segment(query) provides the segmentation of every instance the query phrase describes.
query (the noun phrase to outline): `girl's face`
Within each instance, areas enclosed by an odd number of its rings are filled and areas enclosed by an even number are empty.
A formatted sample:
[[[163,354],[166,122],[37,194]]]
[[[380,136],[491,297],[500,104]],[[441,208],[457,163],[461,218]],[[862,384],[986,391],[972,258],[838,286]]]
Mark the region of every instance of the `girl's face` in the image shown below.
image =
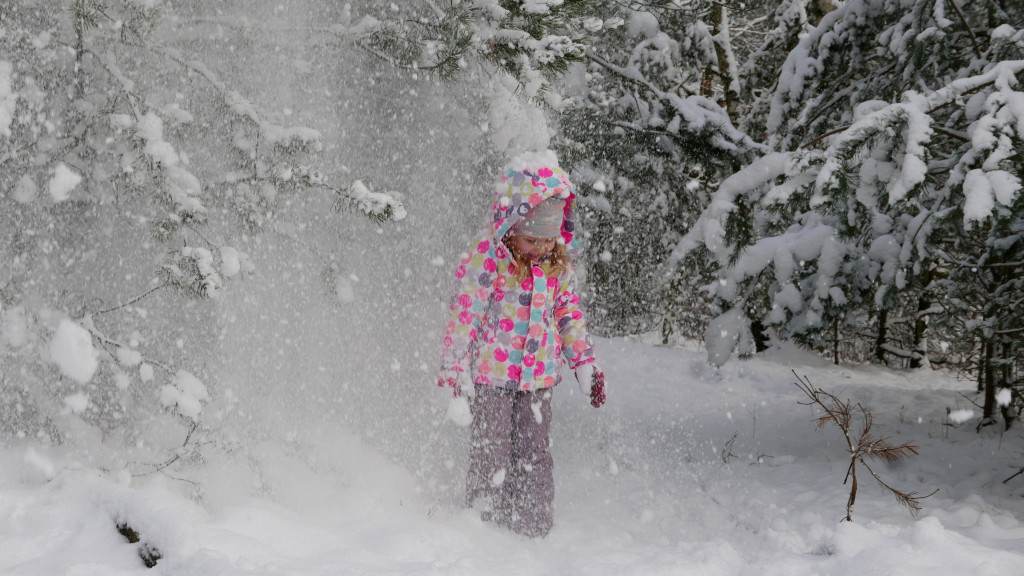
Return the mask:
[[[536,262],[549,254],[554,249],[556,242],[556,238],[545,238],[521,235],[515,235],[509,239],[512,249],[522,257],[532,262]]]

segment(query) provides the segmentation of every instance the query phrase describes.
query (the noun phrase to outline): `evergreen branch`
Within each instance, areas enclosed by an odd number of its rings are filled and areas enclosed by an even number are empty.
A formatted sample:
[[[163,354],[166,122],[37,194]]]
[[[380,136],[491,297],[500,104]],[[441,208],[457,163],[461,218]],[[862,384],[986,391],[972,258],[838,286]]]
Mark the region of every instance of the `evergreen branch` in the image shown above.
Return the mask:
[[[183,457],[198,453],[199,448],[212,442],[197,442],[189,449],[189,444],[193,434],[198,428],[199,423],[193,420],[181,448],[176,451],[174,456],[158,464],[140,463],[153,469],[143,473],[132,474],[133,477],[142,477],[159,472],[169,467],[179,460]],[[185,479],[172,477],[172,478],[188,482],[195,484],[195,482]]]
[[[1019,79],[1024,79],[1024,60],[1008,61],[999,62],[985,73],[973,77],[955,81],[930,95],[929,100],[939,100],[943,102],[933,104],[932,108],[928,109],[925,113],[930,115],[952,104],[957,103],[958,98],[981,91],[994,85],[996,80],[988,80],[976,85],[972,84],[990,76],[999,68],[1019,68],[1012,73]]]
[[[806,149],[823,140],[829,137],[843,132],[850,128],[853,125],[847,125],[831,131],[814,139],[807,143],[800,146],[800,149]]]
[[[932,125],[931,128],[934,131],[965,143],[971,141],[969,137],[962,133],[956,132],[937,126]]]
[[[90,334],[94,338],[102,344],[108,344],[120,348],[133,349],[129,346],[111,339],[98,330],[93,326],[82,325]],[[152,358],[148,356],[140,354],[147,363],[160,368],[170,375],[175,371],[172,367],[161,361]]]
[[[358,41],[353,44],[371,55],[376,57],[397,68],[409,70],[418,69],[414,66],[406,63],[397,58],[391,56],[383,52]]]
[[[435,16],[442,18],[444,17],[445,13],[441,8],[439,8],[433,0],[424,0],[428,7],[434,11]]]
[[[236,116],[249,120],[258,131],[259,135],[278,127],[262,118],[254,105],[245,100],[241,95],[234,91],[200,60],[188,59],[176,50],[156,44],[147,44],[146,47],[155,54],[165,57],[198,74],[212,86],[220,95],[224,103]]]
[[[592,48],[587,48],[586,55],[593,61],[609,71],[614,73],[621,78],[644,87],[652,92],[661,99],[664,93],[650,82],[638,74],[633,74],[629,71],[612,63],[598,55]]]
[[[219,79],[206,65],[201,62],[187,59],[177,53],[177,51],[154,45],[150,45],[150,49],[171,59],[184,67],[197,73],[218,91],[227,104],[232,95],[231,91],[226,84]],[[240,117],[250,120],[256,128],[262,128],[262,121],[252,108],[248,108],[243,112],[234,111]],[[229,109],[232,108],[229,104]]]
[[[410,63],[390,55],[364,43],[355,41],[355,45],[369,54],[378,58],[396,68],[414,71],[436,71],[441,74],[443,78],[447,80],[453,77],[448,73],[452,68],[457,68],[457,64],[463,53],[449,55],[431,64],[423,65],[414,62]]]
[[[5,157],[0,158],[0,167],[2,167],[9,162],[18,158],[22,153],[34,148],[35,148],[35,142],[26,145],[20,148],[15,148],[12,146]]]
[[[955,102],[959,98],[995,85],[995,80],[988,81],[971,87],[969,80],[974,80],[991,75],[994,69],[1003,63],[1008,67],[1020,66],[1021,69],[1014,72],[1017,77],[1024,78],[1024,61],[1015,61],[1017,62],[1000,63],[984,74],[952,83],[941,89],[934,92],[928,96],[928,101],[941,100],[947,100],[940,104],[935,104],[923,113],[929,116]],[[826,133],[800,146],[799,149],[806,149],[829,137],[843,132],[849,129],[853,124],[849,124]],[[931,126],[932,129],[958,140],[965,142],[971,141],[966,136],[940,127]]]
[[[222,244],[218,244],[210,240],[198,229],[190,222],[185,224],[185,227],[193,233],[195,234],[202,240],[211,248],[220,248]]]
[[[94,58],[101,68],[107,72],[118,84],[121,88],[121,92],[127,96],[126,100],[131,110],[133,116],[137,121],[141,116],[136,101],[143,102],[143,100],[134,90],[134,82],[128,78],[115,66],[113,62],[109,62],[102,56],[88,49],[84,52]]]
[[[223,287],[223,280],[213,264],[213,254],[204,248],[193,247],[186,245],[182,247],[170,250],[165,261],[157,270],[157,277],[165,284],[177,290],[182,294],[191,298],[199,300],[209,299],[218,295]]]
[[[1015,269],[1024,266],[1024,261],[1004,262],[989,263],[985,262],[971,262],[967,260],[959,260],[951,256],[942,249],[937,249],[934,253],[947,263],[962,267],[968,267],[974,269],[995,269],[1008,268]]]
[[[138,302],[161,289],[168,286],[165,284],[161,284],[134,298],[129,301],[101,311],[90,313],[89,315],[94,317],[118,310],[132,305]]]
[[[452,4],[445,12],[432,5],[435,12],[435,20],[401,20],[397,22],[379,22],[373,26],[365,40],[355,42],[356,46],[398,68],[423,71],[435,71],[446,81],[454,80],[460,69],[460,63],[473,45],[475,33],[471,23],[479,17],[480,9],[470,3]],[[421,62],[425,46],[432,41],[440,46],[431,56],[432,62],[427,63]]]
[[[957,4],[955,0],[948,0],[950,5],[951,5],[969,34],[976,56],[980,61],[983,57],[982,53],[975,34],[967,21],[965,16]]]
[[[375,192],[366,184],[359,180],[354,180],[346,190],[323,182],[318,185],[337,194],[334,209],[339,212],[349,208],[357,209],[379,226],[385,223],[404,219],[406,212],[400,201],[391,194]]]

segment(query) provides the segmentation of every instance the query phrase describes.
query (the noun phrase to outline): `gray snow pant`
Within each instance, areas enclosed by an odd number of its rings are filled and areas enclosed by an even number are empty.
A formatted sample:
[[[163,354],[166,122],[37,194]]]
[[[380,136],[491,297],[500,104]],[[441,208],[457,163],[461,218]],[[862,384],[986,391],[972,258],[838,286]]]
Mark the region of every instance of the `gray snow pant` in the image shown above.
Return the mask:
[[[490,386],[476,386],[476,397],[469,399],[473,420],[471,432],[470,463],[466,487],[467,505],[481,511],[481,517],[529,537],[545,536],[553,525],[553,501],[554,495],[553,460],[549,450],[549,436],[551,417],[551,389],[532,392],[518,392]]]

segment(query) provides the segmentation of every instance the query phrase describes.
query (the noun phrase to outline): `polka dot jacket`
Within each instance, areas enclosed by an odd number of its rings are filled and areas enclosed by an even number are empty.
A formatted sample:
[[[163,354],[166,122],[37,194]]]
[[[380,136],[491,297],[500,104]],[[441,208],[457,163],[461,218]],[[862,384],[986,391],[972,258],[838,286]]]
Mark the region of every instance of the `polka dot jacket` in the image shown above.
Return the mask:
[[[567,199],[561,232],[562,239],[568,248],[573,242],[576,202],[575,189],[565,173],[555,167],[519,170],[508,168],[497,184],[491,227],[472,244],[472,250],[463,256],[455,272],[455,289],[450,304],[451,316],[445,331],[441,370],[469,371],[475,384],[526,391],[552,387],[560,382],[560,363],[567,362],[570,368],[593,361],[593,343],[587,333],[576,290],[576,278],[571,266],[558,277],[549,277],[547,263],[534,264],[527,278],[520,283],[516,280],[514,260],[501,240],[511,227],[533,208],[549,197],[556,196]]]

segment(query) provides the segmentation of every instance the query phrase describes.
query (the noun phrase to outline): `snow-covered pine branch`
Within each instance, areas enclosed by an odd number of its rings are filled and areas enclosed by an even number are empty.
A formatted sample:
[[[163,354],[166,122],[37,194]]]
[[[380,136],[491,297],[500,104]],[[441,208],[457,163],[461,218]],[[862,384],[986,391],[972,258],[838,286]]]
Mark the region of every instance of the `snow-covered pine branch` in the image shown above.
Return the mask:
[[[595,321],[615,331],[647,331],[660,326],[668,339],[682,333],[690,337],[702,330],[706,319],[700,293],[691,288],[696,274],[663,274],[662,266],[671,250],[702,210],[719,181],[763,153],[763,147],[734,126],[729,114],[718,99],[723,96],[720,71],[736,69],[720,59],[713,28],[706,23],[706,17],[723,6],[704,2],[689,3],[653,2],[644,5],[606,6],[599,16],[609,21],[620,15],[625,17],[624,25],[604,30],[587,50],[586,67],[577,69],[572,78],[586,81],[585,88],[573,96],[574,106],[565,114],[560,151],[576,180],[584,184],[584,228],[590,236],[586,244],[594,293]],[[730,36],[719,27],[719,39]]]
[[[600,31],[605,22],[593,16],[602,4],[594,0],[530,0],[525,2],[498,0],[470,0],[442,5],[431,2],[409,8],[405,17],[399,20],[380,19],[359,38],[347,33],[348,38],[355,38],[358,45],[395,65],[437,74],[448,80],[455,79],[473,60],[510,75],[527,98],[543,98],[556,106],[561,98],[551,90],[553,81],[567,70],[570,63],[582,60],[587,36]]]
[[[767,155],[724,181],[695,226],[676,248],[674,259],[681,261],[701,248],[713,257],[719,270],[715,280],[706,289],[716,299],[722,318],[778,326],[781,334],[803,339],[827,328],[841,317],[892,309],[897,294],[909,290],[938,290],[931,282],[937,266],[953,269],[953,276],[984,268],[984,259],[1020,262],[1017,203],[1021,201],[1020,120],[1024,95],[1017,75],[1024,61],[996,62],[976,76],[958,79],[930,93],[906,92],[898,103],[864,102],[852,112],[852,124],[830,137],[824,150],[807,149]],[[708,347],[716,364],[726,359],[743,325],[708,331]],[[931,128],[940,121],[947,125],[967,124],[968,143]],[[967,110],[949,117],[948,107],[966,92],[975,92]],[[977,254],[970,267],[947,259],[946,251]],[[971,300],[970,295],[999,293],[994,285],[987,290],[970,289],[954,301]],[[1003,267],[999,275],[1016,282],[1016,274]],[[943,170],[951,155],[960,161]]]
[[[196,402],[219,395],[217,383],[208,379],[206,360],[185,356],[168,359],[184,347],[186,333],[198,347],[214,348],[228,328],[209,300],[223,296],[231,279],[252,275],[255,265],[242,248],[285,208],[313,217],[341,192],[363,216],[377,222],[400,220],[405,210],[394,194],[336,188],[312,166],[323,145],[319,129],[285,124],[286,113],[263,109],[236,58],[210,49],[216,23],[204,16],[215,8],[159,2],[73,0],[45,4],[5,3],[0,11],[0,259],[0,363],[5,367],[0,402],[25,407],[4,429],[57,442],[71,441],[87,427],[96,427],[115,444],[132,445],[152,431],[151,449],[179,442],[175,422],[156,418],[165,406],[194,421],[205,419]],[[196,378],[173,377],[164,390],[154,385],[154,366],[171,375],[194,371]],[[64,321],[81,329],[60,331]],[[311,193],[319,194],[319,202],[306,201]],[[175,293],[197,300],[175,300]],[[194,385],[200,377],[211,385]]]

